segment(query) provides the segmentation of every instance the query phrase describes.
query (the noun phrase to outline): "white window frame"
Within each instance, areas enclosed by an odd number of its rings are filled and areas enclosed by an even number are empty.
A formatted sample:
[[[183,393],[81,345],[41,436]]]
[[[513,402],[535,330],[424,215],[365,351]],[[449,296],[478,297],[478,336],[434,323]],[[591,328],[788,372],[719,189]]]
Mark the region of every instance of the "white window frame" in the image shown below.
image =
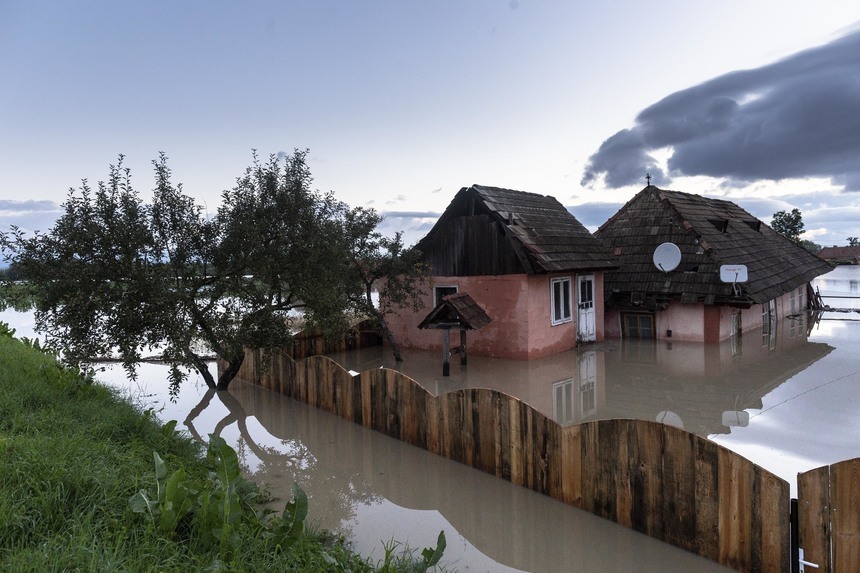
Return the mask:
[[[450,284],[440,284],[438,285],[434,285],[433,292],[433,309],[437,306],[442,302],[440,297],[438,295],[440,289],[454,289],[454,293],[458,293],[459,289],[458,285]]]
[[[550,284],[551,306],[550,310],[552,326],[568,323],[573,321],[573,315],[572,308],[573,304],[572,295],[572,279],[569,277],[559,277],[551,279]],[[558,295],[562,296],[561,301],[557,301]],[[557,307],[560,311],[560,316],[556,313]]]

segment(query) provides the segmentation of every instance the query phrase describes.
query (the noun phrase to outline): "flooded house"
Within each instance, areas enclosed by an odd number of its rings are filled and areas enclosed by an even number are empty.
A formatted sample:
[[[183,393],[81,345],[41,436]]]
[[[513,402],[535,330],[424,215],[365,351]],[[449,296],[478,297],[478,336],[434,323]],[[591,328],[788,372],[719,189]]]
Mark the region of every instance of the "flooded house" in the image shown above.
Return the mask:
[[[672,339],[692,341],[716,342],[753,328],[761,328],[764,334],[773,329],[777,319],[799,313],[807,308],[810,280],[833,269],[825,261],[778,233],[733,202],[665,189],[650,185],[643,189],[594,233],[611,252],[620,269],[606,272],[604,283],[606,337]]]
[[[416,245],[430,269],[430,280],[422,311],[403,310],[390,318],[390,329],[404,348],[434,350],[442,348],[443,338],[437,329],[418,329],[423,320],[443,303],[446,295],[465,294],[489,317],[489,322],[469,333],[468,353],[499,358],[534,359],[574,348],[578,341],[602,340],[604,336],[603,273],[619,266],[604,246],[555,198],[521,191],[478,185],[461,188],[430,231]]]
[[[822,248],[817,255],[824,260],[836,264],[860,264],[860,246],[834,246]]]

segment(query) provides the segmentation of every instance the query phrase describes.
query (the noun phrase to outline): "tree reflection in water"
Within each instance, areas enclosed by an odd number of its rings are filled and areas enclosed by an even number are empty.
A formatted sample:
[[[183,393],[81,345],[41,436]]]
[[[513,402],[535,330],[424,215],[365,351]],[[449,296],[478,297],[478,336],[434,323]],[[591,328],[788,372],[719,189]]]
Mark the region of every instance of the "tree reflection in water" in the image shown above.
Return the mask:
[[[240,434],[235,446],[244,471],[266,485],[278,484],[277,495],[287,495],[292,482],[298,483],[307,494],[312,506],[312,514],[324,519],[328,523],[351,523],[355,515],[356,504],[369,504],[379,500],[380,496],[371,490],[358,470],[344,476],[341,470],[328,469],[312,452],[300,435],[281,434],[279,446],[260,445],[248,427],[247,420],[249,416],[241,402],[232,393],[208,388],[199,403],[189,411],[183,423],[193,438],[203,444],[209,443],[195,427],[194,421],[209,408],[214,397],[227,409],[227,414],[215,422],[211,433],[220,437],[224,429],[235,423]],[[353,533],[350,527],[342,525],[339,532],[349,538]],[[248,457],[252,454],[258,461],[253,472]],[[283,499],[275,498],[270,503],[273,508],[283,504]],[[324,516],[314,505],[324,504]]]

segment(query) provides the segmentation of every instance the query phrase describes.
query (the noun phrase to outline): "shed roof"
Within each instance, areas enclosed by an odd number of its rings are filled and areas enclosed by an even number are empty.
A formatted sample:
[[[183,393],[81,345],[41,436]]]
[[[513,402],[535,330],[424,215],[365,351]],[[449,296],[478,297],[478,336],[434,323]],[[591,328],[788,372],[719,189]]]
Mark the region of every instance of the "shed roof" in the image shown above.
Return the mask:
[[[646,308],[674,298],[690,303],[747,305],[771,300],[829,271],[832,267],[815,255],[781,235],[737,205],[729,201],[648,186],[626,204],[595,233],[613,253],[622,266],[620,270],[607,273],[604,284],[610,304],[635,299]],[[673,242],[681,251],[681,263],[675,270],[665,273],[655,267],[652,259],[655,248],[663,242]],[[749,281],[738,285],[739,290],[720,280],[719,269],[721,265],[742,265],[747,266]]]
[[[495,187],[474,185],[461,189],[431,230],[416,246],[434,266],[434,273],[454,276],[521,273],[536,274],[551,272],[595,270],[618,268],[608,250],[554,197]]]
[[[465,291],[445,296],[441,302],[431,311],[419,325],[418,329],[437,328],[452,328],[472,330],[477,330],[490,323],[491,319],[482,308]]]
[[[852,259],[860,259],[860,246],[844,246],[840,247],[835,246],[831,247],[824,247],[818,254],[819,257],[823,259],[843,259],[847,260]]]

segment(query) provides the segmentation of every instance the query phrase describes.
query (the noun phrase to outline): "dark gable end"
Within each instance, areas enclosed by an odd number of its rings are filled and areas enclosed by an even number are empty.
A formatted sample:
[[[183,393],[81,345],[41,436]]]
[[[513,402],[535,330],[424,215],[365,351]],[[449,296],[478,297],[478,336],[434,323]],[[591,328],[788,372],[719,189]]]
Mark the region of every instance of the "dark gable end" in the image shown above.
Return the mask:
[[[474,185],[460,190],[429,233],[416,245],[432,268],[432,274],[443,276],[464,276],[518,274],[538,274],[561,271],[583,271],[611,269],[617,266],[609,252],[562,204],[553,197],[500,188]]]
[[[732,202],[648,186],[642,190],[595,233],[614,254],[622,268],[605,276],[606,301],[616,306],[653,309],[678,298],[685,303],[725,304],[743,306],[768,301],[794,289],[831,270],[830,266],[818,257],[780,235]],[[673,271],[664,274],[653,265],[653,250],[663,242],[674,242],[681,251],[681,264]],[[720,265],[747,265],[749,281],[739,285],[739,294],[728,284],[721,282],[719,274]]]

